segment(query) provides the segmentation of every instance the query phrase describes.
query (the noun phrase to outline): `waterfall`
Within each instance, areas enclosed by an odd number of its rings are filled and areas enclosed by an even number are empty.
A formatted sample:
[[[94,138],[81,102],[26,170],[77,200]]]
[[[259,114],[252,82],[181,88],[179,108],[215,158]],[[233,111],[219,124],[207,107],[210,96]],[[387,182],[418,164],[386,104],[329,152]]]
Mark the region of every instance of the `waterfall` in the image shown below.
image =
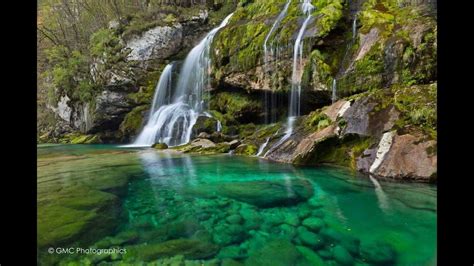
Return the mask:
[[[210,88],[210,82],[209,73],[211,64],[210,57],[210,47],[215,34],[222,28],[226,26],[232,15],[231,12],[222,22],[219,26],[210,31],[200,43],[191,50],[185,59],[178,78],[177,85],[173,93],[171,93],[172,83],[171,84],[172,64],[165,67],[157,86],[148,122],[133,144],[128,146],[150,146],[157,142],[163,142],[170,146],[180,145],[189,142],[192,129],[199,115],[207,109],[207,103],[204,99],[203,94]]]
[[[265,153],[263,157],[265,157],[270,153],[272,152],[282,144],[292,135],[293,131],[293,126],[294,122],[296,119],[297,118],[293,116],[288,118],[287,127],[286,132],[285,130],[285,135],[275,144]]]
[[[337,82],[335,78],[333,79],[332,88],[332,96],[331,98],[333,104],[337,99]]]
[[[301,89],[301,77],[303,66],[303,39],[306,28],[312,16],[311,13],[313,11],[314,7],[309,0],[304,0],[302,6],[302,10],[306,17],[300,29],[295,42],[294,47],[293,60],[292,83],[290,97],[289,113],[289,117],[299,116],[301,109],[300,105]]]
[[[353,22],[352,25],[352,41],[354,41],[356,37],[357,31],[357,16],[354,16]]]
[[[256,155],[256,156],[260,156],[263,152],[263,151],[268,144],[269,141],[271,137],[268,137],[264,143],[260,146],[258,151]]]
[[[284,136],[265,153],[263,157],[265,157],[286,141],[293,133],[293,126],[297,116],[300,116],[301,112],[300,108],[301,86],[301,76],[303,65],[303,39],[306,28],[312,16],[311,14],[315,7],[311,4],[311,0],[304,0],[301,7],[303,13],[306,17],[298,33],[294,46],[293,61],[292,82],[290,96],[290,100],[286,131]]]
[[[151,118],[155,112],[157,107],[160,106],[171,103],[171,97],[172,79],[172,75],[173,63],[172,63],[165,66],[156,87],[153,99],[152,106],[150,110],[149,118]]]
[[[263,46],[264,54],[264,67],[263,67],[265,77],[270,71],[269,62],[274,59],[275,51],[272,43],[270,41],[270,47],[267,45],[271,37],[287,13],[291,0],[287,0],[282,10],[277,17],[268,33],[265,38]],[[266,89],[264,93],[265,109],[265,123],[270,123],[274,121],[272,114],[273,106],[269,103],[274,103],[273,97],[270,98],[269,93]],[[278,54],[278,47],[276,50]]]
[[[221,132],[222,130],[222,125],[220,121],[221,120],[217,120],[217,129],[216,127],[217,132]]]
[[[273,53],[273,47],[271,43],[270,46],[270,51],[268,48],[267,44],[274,31],[277,29],[280,23],[286,15],[289,5],[291,2],[291,0],[287,0],[287,1],[283,9],[280,13],[277,18],[274,22],[268,34],[266,35],[263,46],[264,50],[264,59],[265,71],[267,71],[268,64],[269,60],[272,55],[271,53]]]

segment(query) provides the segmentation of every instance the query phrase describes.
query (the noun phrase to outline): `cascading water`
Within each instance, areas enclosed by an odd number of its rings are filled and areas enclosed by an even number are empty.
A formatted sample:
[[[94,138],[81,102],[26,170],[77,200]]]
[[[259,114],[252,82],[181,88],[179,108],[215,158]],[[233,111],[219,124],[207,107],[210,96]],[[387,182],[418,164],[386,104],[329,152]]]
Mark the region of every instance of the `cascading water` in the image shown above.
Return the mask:
[[[332,85],[332,96],[331,98],[333,104],[337,99],[337,81],[334,77]]]
[[[278,46],[275,50],[271,41],[269,46],[268,44],[271,37],[275,31],[279,26],[284,17],[286,16],[291,0],[287,0],[282,10],[274,22],[270,30],[266,36],[264,42],[263,46],[264,54],[264,73],[266,77],[270,71],[269,64],[274,58],[276,53],[278,55]],[[273,116],[273,106],[275,99],[269,96],[269,93],[266,89],[264,93],[265,101],[265,123],[269,123],[274,122],[275,118]]]
[[[354,16],[354,17],[352,25],[352,41],[354,42],[355,39],[357,34],[357,16]]]
[[[287,124],[285,135],[274,145],[265,153],[264,157],[265,157],[274,150],[282,144],[292,135],[293,131],[293,126],[297,116],[300,116],[301,112],[300,102],[301,98],[301,76],[303,68],[303,39],[306,28],[309,22],[312,17],[312,13],[315,7],[312,5],[310,0],[304,0],[302,4],[302,11],[306,16],[306,17],[298,33],[294,46],[293,61],[292,82],[290,96],[290,100]]]
[[[158,83],[155,89],[154,98],[153,97],[152,107],[150,110],[150,119],[155,112],[157,107],[171,103],[172,76],[173,64],[173,63],[170,64],[166,65],[161,75]]]
[[[261,155],[268,144],[271,137],[267,137],[266,141],[260,146],[258,151],[256,155],[256,156],[260,156]]]
[[[312,5],[310,0],[304,0],[302,4],[302,10],[306,17],[300,29],[294,45],[293,61],[292,82],[290,100],[289,110],[288,127],[291,132],[292,130],[292,123],[290,123],[290,117],[300,116],[301,106],[300,108],[301,88],[301,76],[303,68],[303,39],[306,28],[312,16],[311,14],[315,7]]]
[[[133,144],[128,146],[150,146],[157,142],[165,143],[170,146],[180,145],[189,142],[192,129],[199,115],[208,107],[203,95],[210,86],[209,72],[211,64],[210,57],[210,47],[215,34],[229,22],[233,12],[224,19],[220,25],[209,32],[201,42],[190,51],[185,60],[181,69],[175,92],[171,93],[171,80],[172,66],[165,68],[161,76],[155,93],[154,100],[149,119],[143,130]]]

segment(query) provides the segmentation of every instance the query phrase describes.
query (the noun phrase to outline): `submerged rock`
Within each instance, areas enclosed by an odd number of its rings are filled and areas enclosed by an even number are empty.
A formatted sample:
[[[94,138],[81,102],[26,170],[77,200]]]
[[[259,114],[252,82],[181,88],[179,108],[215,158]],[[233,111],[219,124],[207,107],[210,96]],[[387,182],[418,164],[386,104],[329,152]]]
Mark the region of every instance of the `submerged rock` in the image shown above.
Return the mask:
[[[309,229],[314,232],[319,232],[320,229],[324,227],[325,224],[323,220],[319,218],[315,218],[311,217],[304,220],[302,224]]]
[[[312,250],[311,249],[304,246],[297,246],[298,251],[314,266],[322,266],[326,265],[326,264],[322,258],[316,253]]]
[[[299,240],[305,245],[315,249],[322,247],[324,244],[324,240],[318,235],[312,232],[308,231],[305,227],[301,226],[297,228],[298,236]]]
[[[333,248],[333,256],[334,258],[339,264],[344,265],[353,265],[354,259],[348,251],[343,247],[339,245],[338,245]]]
[[[219,251],[219,247],[211,243],[193,239],[176,239],[164,242],[151,244],[144,244],[132,246],[127,248],[127,252],[124,256],[124,260],[138,259],[144,261],[152,261],[159,258],[166,257],[171,257],[177,255],[183,255],[187,259],[204,259],[212,257]]]
[[[310,261],[305,258],[298,250],[296,247],[287,240],[274,240],[271,241],[261,249],[253,252],[245,262],[245,266],[277,266],[300,265],[312,265]]]
[[[263,208],[281,206],[291,206],[307,200],[313,195],[313,188],[311,183],[305,179],[289,179],[291,180],[268,181],[229,182],[212,186],[203,186],[194,192],[207,194],[211,192],[240,201],[248,203]]]
[[[377,241],[372,243],[366,244],[362,243],[360,252],[362,260],[375,265],[391,265],[395,263],[396,257],[396,253],[394,249],[391,245],[381,242]]]

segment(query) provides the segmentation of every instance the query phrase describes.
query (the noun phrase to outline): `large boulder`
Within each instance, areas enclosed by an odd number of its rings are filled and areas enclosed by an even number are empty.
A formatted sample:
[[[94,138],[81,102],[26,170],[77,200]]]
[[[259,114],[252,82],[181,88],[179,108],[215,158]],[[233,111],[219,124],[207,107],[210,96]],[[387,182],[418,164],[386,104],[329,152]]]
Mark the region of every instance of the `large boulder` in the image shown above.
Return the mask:
[[[299,265],[306,265],[308,266],[312,264],[296,247],[287,240],[275,240],[271,241],[261,249],[253,252],[245,262],[245,266],[276,266]]]
[[[195,138],[196,137],[203,132],[208,134],[212,134],[212,133],[217,131],[218,127],[218,120],[213,117],[201,115],[197,118],[196,122],[192,128],[191,139]]]
[[[370,150],[366,151],[369,156],[359,158],[358,161],[359,170],[381,177],[400,179],[413,179],[421,181],[429,181],[436,177],[437,169],[436,140],[425,140],[420,136],[416,136],[409,134],[400,135],[385,133],[386,138],[382,138],[377,148],[376,153],[374,157],[374,150]]]
[[[314,193],[312,185],[307,179],[294,179],[286,180],[264,181],[231,182],[212,185],[203,185],[188,191],[190,193],[206,197],[211,194],[215,194],[251,204],[263,208],[281,206],[288,206],[295,205],[301,202],[307,201]]]

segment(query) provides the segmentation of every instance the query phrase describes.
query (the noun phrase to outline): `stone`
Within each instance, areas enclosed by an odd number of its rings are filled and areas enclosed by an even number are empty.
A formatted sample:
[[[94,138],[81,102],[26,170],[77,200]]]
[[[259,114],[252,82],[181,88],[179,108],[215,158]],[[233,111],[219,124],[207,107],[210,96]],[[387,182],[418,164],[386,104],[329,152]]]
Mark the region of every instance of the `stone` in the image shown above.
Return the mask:
[[[238,140],[233,140],[229,142],[230,148],[231,149],[235,149],[242,143]]]
[[[240,259],[245,257],[246,255],[239,245],[233,245],[231,246],[227,246],[221,249],[217,257],[223,259],[223,258]]]
[[[354,261],[354,259],[348,251],[343,247],[339,245],[338,245],[333,248],[333,256],[336,261],[342,265],[352,265]]]
[[[368,96],[355,100],[354,102],[344,113],[342,117],[346,121],[346,125],[341,134],[343,135],[354,134],[362,136],[372,136],[379,137],[386,131],[392,129],[396,122],[399,118],[400,114],[392,104],[387,107],[379,110],[375,108],[380,105],[380,100]]]
[[[258,181],[232,182],[203,185],[196,187],[186,189],[187,194],[207,198],[211,195],[218,195],[222,197],[230,198],[238,201],[247,203],[258,207],[265,208],[280,206],[292,206],[305,201],[313,195],[314,191],[311,183],[306,179],[295,178],[290,180]]]
[[[242,155],[247,155],[249,156],[254,155],[256,154],[258,150],[257,146],[256,146],[252,144],[239,144],[235,149],[235,154]]]
[[[287,224],[283,224],[279,226],[280,231],[280,235],[281,234],[285,236],[289,239],[293,239],[296,235],[296,231],[295,227],[292,226]]]
[[[242,217],[240,215],[236,214],[232,215],[231,215],[226,218],[227,221],[231,224],[240,224],[242,221]]]
[[[308,246],[316,249],[322,247],[324,244],[324,240],[318,235],[312,232],[308,231],[305,227],[301,226],[297,228],[298,236],[302,243]]]
[[[297,214],[292,212],[287,212],[284,214],[285,218],[284,222],[289,225],[296,226],[298,226],[300,222],[299,218]]]
[[[236,224],[229,225],[225,225],[221,224],[218,226],[216,226],[213,236],[213,238],[214,242],[222,246],[224,246],[239,243],[246,239],[248,235],[247,233],[241,225],[234,225]]]
[[[322,258],[316,253],[312,250],[304,246],[297,246],[298,251],[314,266],[322,266],[326,265],[326,264]]]
[[[214,142],[217,142],[213,139],[212,138],[212,134],[217,131],[217,125],[218,121],[215,118],[203,115],[199,115],[197,119],[195,124],[193,126],[191,135],[191,139],[195,138],[197,136],[201,133],[204,132],[208,134],[210,134],[209,139],[210,139]]]
[[[204,139],[209,139],[211,135],[210,134],[205,132],[202,132],[198,134],[197,138]]]
[[[360,240],[352,236],[346,235],[345,235],[340,242],[340,245],[344,247],[349,253],[355,257],[359,256],[360,250]]]
[[[159,149],[157,150],[167,149],[168,147],[169,146],[165,143],[156,143],[152,145],[152,148]]]
[[[310,230],[314,232],[319,232],[321,228],[323,228],[325,225],[324,221],[322,219],[314,217],[310,217],[312,218],[308,218],[303,221],[302,224]]]
[[[395,135],[388,150],[378,165],[378,167],[373,168],[372,174],[380,177],[398,179],[412,179],[414,180],[428,182],[435,178],[437,171],[437,155],[428,153],[428,149],[436,149],[436,141],[432,140],[423,141],[422,137],[409,134],[405,134],[403,135]]]
[[[245,266],[277,266],[300,265],[311,265],[311,263],[300,253],[296,247],[287,240],[278,239],[268,242],[264,247],[253,252],[245,262]]]
[[[363,261],[376,265],[394,265],[396,258],[396,253],[394,248],[390,245],[384,242],[378,241],[370,243],[362,243],[360,250],[360,255]]]
[[[144,244],[127,247],[127,252],[124,256],[124,260],[137,259],[144,261],[151,261],[165,257],[171,257],[177,255],[183,255],[187,259],[204,259],[209,258],[217,254],[219,247],[211,243],[201,241],[194,239],[176,239],[163,242],[151,244]]]
[[[128,60],[145,62],[152,59],[163,59],[168,57],[173,54],[177,53],[181,47],[181,41],[183,37],[183,28],[181,24],[177,24],[172,26],[159,26],[142,33],[140,36],[135,36],[127,42],[126,47],[130,52],[128,56]]]
[[[311,183],[305,179],[294,179],[287,181],[259,181],[237,182],[232,182],[221,184],[218,187],[216,191],[221,195],[254,205],[260,207],[289,206],[305,201],[313,195],[313,189]]]

